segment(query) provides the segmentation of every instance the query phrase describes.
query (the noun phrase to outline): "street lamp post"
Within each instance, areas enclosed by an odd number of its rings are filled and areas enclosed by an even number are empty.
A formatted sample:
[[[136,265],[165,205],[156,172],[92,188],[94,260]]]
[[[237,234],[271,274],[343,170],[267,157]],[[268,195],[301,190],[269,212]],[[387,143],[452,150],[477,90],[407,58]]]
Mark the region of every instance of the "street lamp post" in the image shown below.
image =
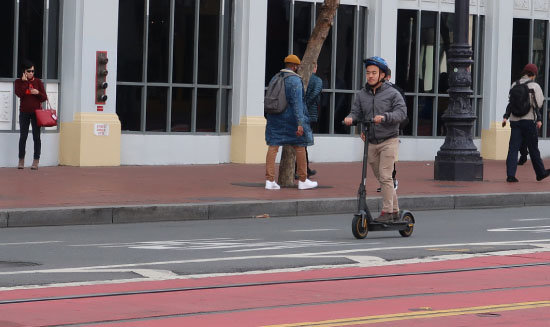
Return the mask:
[[[442,116],[446,129],[446,139],[435,157],[434,172],[434,180],[479,181],[483,180],[483,163],[479,152],[473,142],[473,128],[476,116],[472,109],[470,97],[473,93],[471,88],[472,80],[471,75],[472,51],[468,41],[469,23],[469,0],[455,0],[454,41],[450,48],[448,57],[449,77],[449,91],[450,98],[447,110]]]

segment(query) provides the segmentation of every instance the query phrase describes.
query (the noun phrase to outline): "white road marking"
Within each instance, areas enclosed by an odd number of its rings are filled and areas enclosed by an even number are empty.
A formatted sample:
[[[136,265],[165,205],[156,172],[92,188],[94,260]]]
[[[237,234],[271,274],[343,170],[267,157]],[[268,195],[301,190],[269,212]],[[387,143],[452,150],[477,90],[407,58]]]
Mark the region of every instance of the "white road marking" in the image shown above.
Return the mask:
[[[87,244],[80,244],[68,245],[75,247],[89,247],[93,246],[100,247],[126,247],[135,245],[162,244],[179,244],[192,243],[209,242],[228,241],[234,239],[228,238],[210,238],[208,239],[199,239],[177,240],[150,241],[137,242],[115,243],[109,243]],[[243,239],[240,241],[253,241],[259,239]]]
[[[523,219],[516,219],[513,221],[537,221],[550,220],[550,218],[527,218]]]
[[[322,241],[302,240],[297,241],[270,242],[256,243],[245,246],[248,247],[255,247],[253,248],[234,250],[224,251],[231,253],[242,252],[263,251],[285,249],[291,249],[317,246],[318,247],[347,246],[346,245],[355,247],[356,243],[350,242],[342,242]],[[373,244],[379,244],[378,242]],[[257,246],[261,246],[257,248]]]
[[[230,276],[246,274],[250,275],[275,273],[292,272],[337,268],[358,267],[388,266],[393,265],[438,262],[449,260],[458,260],[479,257],[502,256],[507,256],[531,254],[550,251],[550,244],[541,243],[536,245],[534,242],[533,246],[538,246],[538,248],[516,250],[500,251],[484,253],[466,254],[457,254],[436,256],[421,258],[387,261],[381,258],[365,256],[349,256],[346,258],[355,258],[361,261],[355,264],[339,265],[330,265],[308,266],[293,268],[277,269],[241,272],[237,273],[189,274],[191,275],[160,274],[158,279],[146,278],[122,279],[112,280],[60,283],[55,283],[43,285],[26,285],[11,287],[0,287],[0,291],[6,291],[26,289],[37,289],[53,287],[87,286],[94,285],[113,284],[174,279],[192,279],[201,278]],[[66,272],[85,272],[84,268],[73,268],[75,271],[63,271]],[[113,271],[119,271],[132,272],[132,270],[122,270],[118,269]],[[105,270],[98,270],[104,273]],[[441,244],[436,246],[442,247]]]
[[[549,233],[550,231],[550,226],[529,226],[525,227],[512,227],[504,228],[488,229],[489,232],[522,232],[543,233]]]
[[[229,252],[239,252],[260,251],[275,250],[291,248],[317,247],[326,246],[330,247],[335,246],[355,245],[357,243],[349,242],[340,242],[307,240],[285,241],[260,241],[257,239],[207,239],[203,240],[182,240],[160,241],[135,242],[131,243],[115,243],[93,244],[70,245],[70,246],[89,247],[114,248],[142,249],[153,250],[216,250],[220,249]]]
[[[60,268],[36,270],[10,271],[0,272],[0,276],[5,275],[30,274],[53,273],[78,272],[86,272],[90,270],[117,269],[124,268],[130,269],[136,267],[196,263],[242,260],[248,260],[272,258],[317,258],[340,257],[348,257],[347,254],[359,253],[364,252],[410,249],[439,248],[444,247],[473,246],[508,245],[528,244],[536,246],[544,247],[546,251],[550,248],[550,244],[544,244],[550,241],[550,239],[542,239],[540,240],[505,241],[497,242],[463,243],[420,245],[414,246],[410,245],[404,246],[369,248],[306,253],[288,254],[261,255],[247,256],[209,258],[181,260],[150,262],[96,266],[82,267]]]
[[[315,232],[332,231],[338,231],[342,229],[305,229],[303,230],[289,230],[289,232]]]
[[[41,244],[56,243],[60,243],[63,241],[38,241],[34,242],[27,242],[9,243],[0,243],[0,246],[4,246],[19,245],[26,245]]]

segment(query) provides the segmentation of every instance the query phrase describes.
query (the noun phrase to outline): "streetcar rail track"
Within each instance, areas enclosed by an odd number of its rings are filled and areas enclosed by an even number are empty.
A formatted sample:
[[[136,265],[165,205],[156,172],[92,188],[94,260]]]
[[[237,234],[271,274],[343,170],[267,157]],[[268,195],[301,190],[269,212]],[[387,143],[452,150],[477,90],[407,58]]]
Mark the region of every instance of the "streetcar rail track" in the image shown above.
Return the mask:
[[[261,310],[268,310],[286,308],[295,308],[308,306],[312,306],[336,304],[393,299],[402,298],[410,298],[426,296],[468,294],[490,292],[526,289],[531,289],[545,287],[550,287],[550,284],[534,285],[496,288],[461,291],[429,292],[430,293],[414,293],[394,295],[353,298],[335,300],[304,302],[285,304],[250,307],[244,307],[232,309],[227,309],[165,314],[144,316],[129,318],[99,320],[82,322],[54,324],[35,326],[36,327],[81,327],[93,325],[99,325],[115,323],[131,323],[166,319],[181,318],[195,316],[219,314],[223,314]]]
[[[109,297],[171,293],[207,290],[267,286],[310,283],[326,282],[354,280],[384,278],[414,276],[444,274],[503,269],[514,269],[546,266],[550,266],[550,262],[536,262],[534,263],[516,264],[478,267],[447,269],[422,271],[412,272],[363,275],[322,278],[301,279],[293,280],[270,281],[249,283],[242,283],[187,287],[159,289],[133,291],[103,293],[74,295],[50,297],[32,298],[4,300],[0,301],[0,305],[5,305],[39,302],[74,300]]]

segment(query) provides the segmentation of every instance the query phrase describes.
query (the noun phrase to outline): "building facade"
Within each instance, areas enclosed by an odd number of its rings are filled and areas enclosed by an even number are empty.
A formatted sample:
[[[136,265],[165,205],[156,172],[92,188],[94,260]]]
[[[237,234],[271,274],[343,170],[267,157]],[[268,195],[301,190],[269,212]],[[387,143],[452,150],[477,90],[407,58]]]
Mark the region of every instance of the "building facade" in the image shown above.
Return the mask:
[[[14,94],[13,81],[21,75],[20,63],[24,58],[35,62],[36,75],[44,81],[51,105],[59,112],[59,126],[44,129],[41,163],[47,165],[97,166],[241,163],[263,163],[267,149],[264,139],[263,94],[269,80],[282,66],[282,59],[290,52],[302,57],[323,0],[4,0],[0,5],[1,40],[5,50],[0,53],[0,143],[0,166],[11,167],[17,165],[18,119],[18,99]],[[310,160],[316,162],[356,161],[361,159],[362,146],[356,130],[340,123],[348,113],[355,94],[365,83],[363,59],[375,55],[385,57],[393,71],[392,81],[404,89],[410,122],[401,138],[400,160],[433,160],[444,140],[446,131],[441,119],[449,100],[448,89],[447,52],[453,41],[454,0],[342,0],[318,60],[318,75],[324,81],[314,145],[309,150]],[[550,33],[550,0],[470,0],[469,38],[473,51],[471,104],[477,118],[474,132],[476,145],[485,159],[505,159],[510,130],[500,126],[510,84],[517,79],[523,66],[530,61],[537,64],[540,72],[537,79],[549,101]],[[550,156],[550,118],[546,100],[539,144],[543,158]],[[97,63],[100,52],[107,56],[106,100],[98,100]],[[32,142],[29,138],[26,152],[32,152]]]

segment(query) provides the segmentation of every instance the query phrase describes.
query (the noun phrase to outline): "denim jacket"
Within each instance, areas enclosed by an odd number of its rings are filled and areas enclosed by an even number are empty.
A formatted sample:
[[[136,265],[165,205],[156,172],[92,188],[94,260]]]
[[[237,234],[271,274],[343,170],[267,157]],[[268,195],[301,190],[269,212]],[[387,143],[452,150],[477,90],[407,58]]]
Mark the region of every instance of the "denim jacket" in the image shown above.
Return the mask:
[[[303,84],[300,76],[290,70],[284,69],[279,72],[290,76],[285,79],[285,90],[287,102],[287,108],[282,114],[266,114],[267,124],[266,126],[265,137],[267,145],[285,145],[308,146],[313,144],[313,135],[309,124],[309,120],[306,112],[307,108],[304,101],[304,93]],[[301,137],[295,136],[299,125],[303,127],[304,133]]]

